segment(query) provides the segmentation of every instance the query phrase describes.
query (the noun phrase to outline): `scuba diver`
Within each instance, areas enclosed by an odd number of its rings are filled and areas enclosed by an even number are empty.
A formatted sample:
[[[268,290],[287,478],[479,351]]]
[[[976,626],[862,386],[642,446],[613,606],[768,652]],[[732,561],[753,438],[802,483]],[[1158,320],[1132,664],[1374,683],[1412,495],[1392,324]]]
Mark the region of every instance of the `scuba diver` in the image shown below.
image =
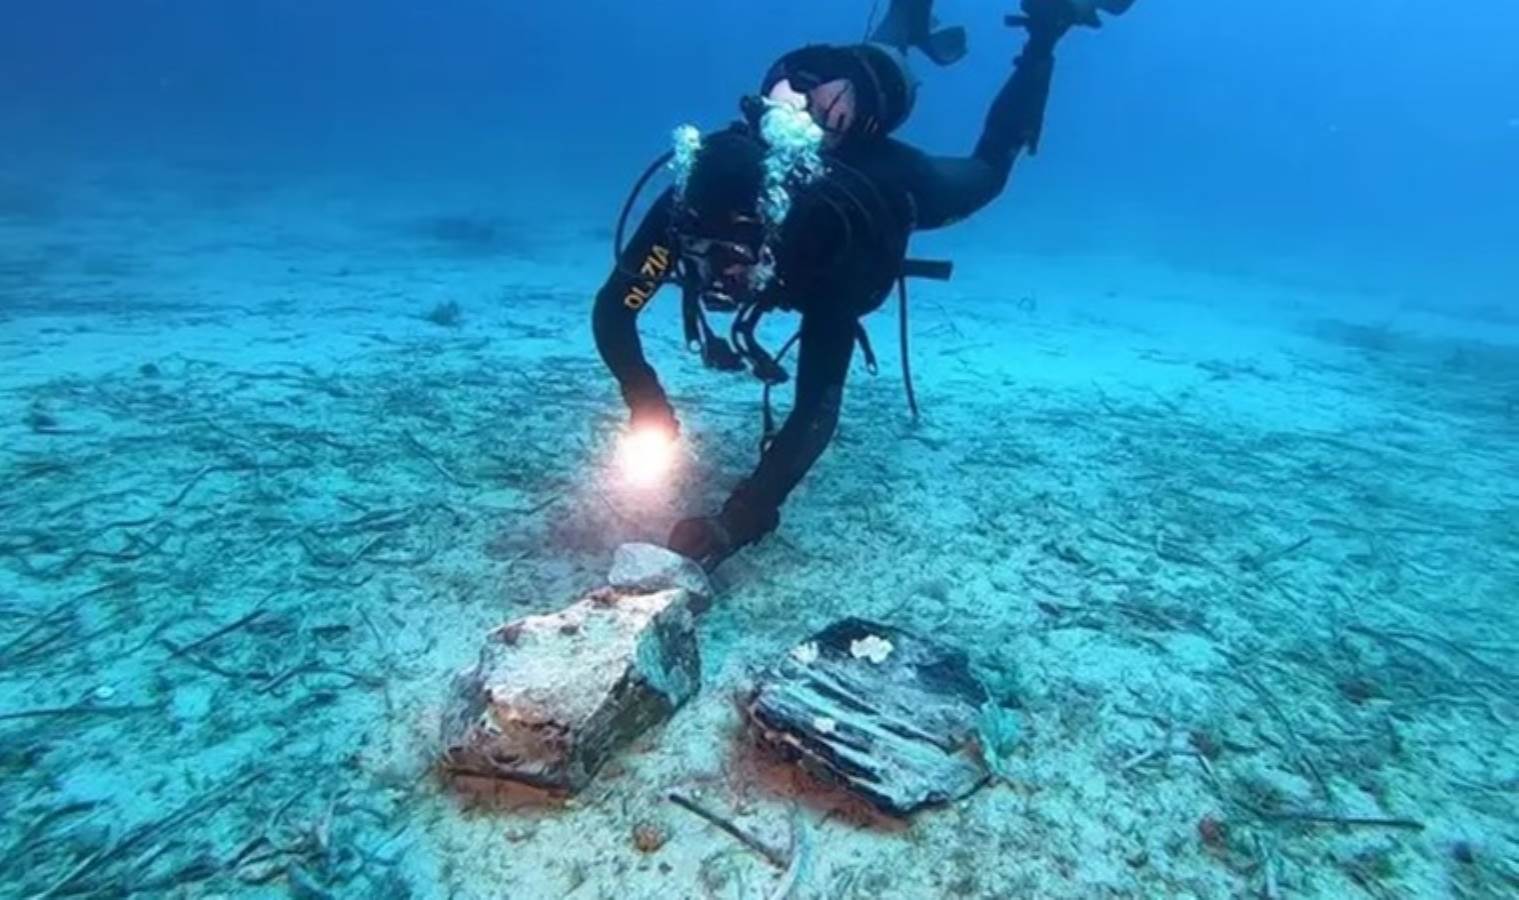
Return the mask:
[[[913,108],[916,85],[906,66],[906,52],[914,48],[941,66],[953,63],[966,53],[964,29],[935,29],[931,0],[895,0],[867,44],[806,46],[782,57],[765,76],[758,96],[743,99],[744,120],[706,136],[687,126],[676,131],[674,148],[644,174],[624,209],[623,224],[642,186],[668,161],[676,182],[655,200],[625,248],[619,230],[615,269],[596,296],[592,323],[596,344],[630,409],[633,433],[674,440],[680,425],[656,374],[643,357],[636,318],[664,283],[681,285],[686,339],[712,368],[752,371],[765,385],[765,436],[758,468],[733,491],[717,514],[681,520],[670,534],[667,546],[710,569],[778,527],[780,506],[827,447],[838,423],[845,379],[858,342],[872,370],[875,361],[859,319],[880,307],[897,286],[905,308],[905,276],[947,277],[948,265],[907,259],[908,240],[913,231],[943,228],[983,208],[1002,192],[1018,154],[1037,151],[1058,41],[1074,26],[1100,27],[1098,12],[1121,15],[1135,0],[1021,0],[1021,15],[1007,16],[1008,25],[1026,30],[1026,41],[1009,78],[991,103],[980,138],[969,157],[935,157],[891,137]],[[800,331],[777,355],[769,354],[753,337],[758,318],[775,308],[800,313]],[[772,427],[768,390],[789,377],[780,364],[792,343],[799,343],[795,401],[782,427]],[[706,312],[734,313],[730,343],[712,330]]]

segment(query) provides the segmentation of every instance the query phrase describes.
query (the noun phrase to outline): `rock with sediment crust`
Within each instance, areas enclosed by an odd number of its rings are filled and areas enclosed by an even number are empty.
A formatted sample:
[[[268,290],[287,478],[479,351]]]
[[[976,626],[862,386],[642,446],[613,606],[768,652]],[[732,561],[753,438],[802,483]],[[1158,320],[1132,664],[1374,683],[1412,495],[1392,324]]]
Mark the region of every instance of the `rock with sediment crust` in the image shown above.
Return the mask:
[[[558,792],[580,791],[617,749],[650,727],[667,720],[699,687],[699,658],[691,611],[692,593],[676,588],[646,593],[600,589],[560,612],[518,619],[493,631],[476,666],[456,677],[443,728],[444,766],[457,773],[510,780]]]
[[[706,573],[697,563],[664,547],[643,543],[628,543],[617,548],[608,580],[612,587],[620,591],[644,593],[679,588],[692,594],[693,612],[699,613],[705,610],[713,598],[713,590]]]
[[[903,817],[923,807],[964,798],[988,781],[989,773],[976,743],[981,710],[990,699],[986,688],[973,675],[963,652],[897,628],[859,619],[847,619],[832,625],[793,649],[761,675],[746,707],[751,730],[760,743],[819,777],[857,795],[887,814]]]

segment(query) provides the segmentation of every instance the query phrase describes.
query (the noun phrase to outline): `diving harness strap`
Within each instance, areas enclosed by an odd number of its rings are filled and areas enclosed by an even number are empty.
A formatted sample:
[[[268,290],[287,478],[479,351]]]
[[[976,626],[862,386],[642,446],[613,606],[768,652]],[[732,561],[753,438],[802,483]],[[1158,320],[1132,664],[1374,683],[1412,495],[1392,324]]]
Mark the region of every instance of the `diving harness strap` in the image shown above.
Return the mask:
[[[790,379],[781,363],[800,338],[799,329],[773,357],[756,340],[754,332],[763,316],[775,306],[763,297],[738,307],[728,341],[716,333],[708,321],[699,286],[681,264],[679,275],[667,274],[660,279],[660,284],[678,280],[683,290],[682,313],[684,336],[688,348],[700,351],[705,366],[722,371],[738,371],[748,367],[763,384],[763,434],[760,444],[762,454],[768,451],[778,431],[770,401],[770,388]],[[899,345],[905,393],[913,421],[920,416],[913,385],[909,352],[908,277],[946,281],[953,275],[952,261],[905,259],[896,277],[899,306]],[[613,241],[614,265],[621,270],[627,222],[638,197],[652,177],[668,164],[674,152],[666,152],[653,161],[633,186],[620,213]],[[855,338],[865,359],[867,370],[873,375],[878,372],[877,360],[866,329],[857,321]]]
[[[748,367],[763,384],[763,432],[760,444],[761,454],[769,451],[778,431],[770,398],[771,388],[789,380],[789,374],[781,364],[800,339],[800,329],[772,356],[755,338],[754,331],[765,314],[774,308],[773,304],[758,299],[742,305],[737,309],[728,341],[718,335],[708,321],[698,288],[687,279],[683,295],[683,317],[687,346],[700,351],[704,364],[711,368],[732,372]],[[952,276],[953,264],[948,261],[908,259],[904,261],[897,279],[900,354],[905,393],[913,421],[920,416],[912,378],[909,348],[909,303],[908,278],[947,280]],[[873,376],[878,372],[877,358],[863,322],[857,322],[855,336],[867,369]]]

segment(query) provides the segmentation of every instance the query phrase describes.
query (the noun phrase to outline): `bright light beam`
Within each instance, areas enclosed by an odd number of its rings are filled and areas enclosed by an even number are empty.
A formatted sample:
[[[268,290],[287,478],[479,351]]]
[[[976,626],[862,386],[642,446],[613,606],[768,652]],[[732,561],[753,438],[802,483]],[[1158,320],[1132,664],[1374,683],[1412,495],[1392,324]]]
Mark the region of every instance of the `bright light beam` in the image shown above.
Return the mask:
[[[631,485],[641,488],[651,487],[664,481],[672,466],[675,456],[675,440],[661,428],[642,428],[625,435],[621,441],[618,452],[618,464],[624,479]]]

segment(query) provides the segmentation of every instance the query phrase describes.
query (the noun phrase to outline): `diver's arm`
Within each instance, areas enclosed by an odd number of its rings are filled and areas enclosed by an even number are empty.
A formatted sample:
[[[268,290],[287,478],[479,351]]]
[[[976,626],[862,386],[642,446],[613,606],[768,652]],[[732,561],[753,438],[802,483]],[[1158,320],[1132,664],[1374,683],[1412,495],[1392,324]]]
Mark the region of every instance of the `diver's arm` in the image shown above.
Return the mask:
[[[774,530],[779,524],[779,506],[816,461],[831,440],[838,421],[843,385],[853,351],[855,319],[826,313],[803,316],[796,402],[787,420],[751,477],[740,484],[726,501],[719,515],[681,520],[672,531],[667,546],[711,570],[737,551]]]
[[[911,146],[888,138],[877,151],[876,169],[908,189],[914,200],[917,230],[932,230],[962,221],[991,203],[1004,192],[1016,159],[1024,153],[1036,153],[1054,67],[1053,49],[1066,24],[1046,24],[1030,24],[1030,38],[1016,60],[1012,74],[994,100],[987,115],[985,127],[971,157],[931,156]],[[1063,4],[1070,0],[1051,0]]]
[[[637,415],[641,403],[654,400],[664,404],[664,394],[653,369],[645,359],[637,328],[637,317],[660,287],[663,278],[675,263],[675,256],[668,240],[669,222],[673,200],[671,193],[666,191],[652,206],[623,252],[618,264],[596,296],[593,314],[593,330],[598,352],[620,386],[624,397]]]
[[[753,474],[737,488],[725,507],[725,514],[733,507],[745,508],[768,525],[760,534],[776,526],[779,506],[815,463],[832,439],[839,417],[843,389],[854,348],[857,321],[851,316],[822,312],[805,315],[802,320],[795,404]]]

